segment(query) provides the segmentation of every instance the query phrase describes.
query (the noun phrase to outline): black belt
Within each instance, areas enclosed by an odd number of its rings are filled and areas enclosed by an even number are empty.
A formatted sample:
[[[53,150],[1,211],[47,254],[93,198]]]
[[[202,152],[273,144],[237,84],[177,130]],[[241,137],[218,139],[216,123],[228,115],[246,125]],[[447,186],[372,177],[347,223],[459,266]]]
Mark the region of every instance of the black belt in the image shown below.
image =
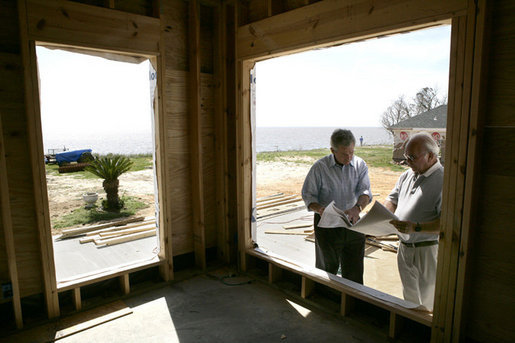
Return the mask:
[[[437,245],[438,243],[438,241],[427,241],[412,243],[408,243],[401,241],[401,243],[409,247],[417,248],[418,247],[430,246]]]

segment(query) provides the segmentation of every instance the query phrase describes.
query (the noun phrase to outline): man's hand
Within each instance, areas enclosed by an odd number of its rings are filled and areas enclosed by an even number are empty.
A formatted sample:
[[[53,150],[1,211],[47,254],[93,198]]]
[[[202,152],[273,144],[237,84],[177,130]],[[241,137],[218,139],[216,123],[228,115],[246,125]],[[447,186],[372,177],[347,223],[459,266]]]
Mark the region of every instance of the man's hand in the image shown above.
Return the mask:
[[[393,225],[399,232],[407,234],[415,232],[416,223],[409,221],[390,220],[392,221],[388,222]]]
[[[345,211],[343,212],[348,215],[349,220],[352,224],[356,223],[359,219],[359,215],[360,211],[358,207],[357,206],[353,206],[352,208]]]

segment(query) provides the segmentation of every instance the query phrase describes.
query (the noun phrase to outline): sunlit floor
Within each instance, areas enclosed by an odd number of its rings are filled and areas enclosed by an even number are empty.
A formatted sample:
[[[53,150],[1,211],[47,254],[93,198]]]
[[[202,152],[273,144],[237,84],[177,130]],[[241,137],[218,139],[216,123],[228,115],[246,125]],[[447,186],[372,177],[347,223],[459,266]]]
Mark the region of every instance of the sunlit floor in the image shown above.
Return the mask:
[[[158,244],[156,236],[145,238],[115,245],[99,247],[92,242],[82,244],[79,242],[80,238],[72,238],[59,240],[54,237],[53,242],[56,273],[58,283],[68,282],[72,280],[104,272],[110,269],[114,269],[134,263],[152,260],[158,253],[157,248]]]
[[[300,210],[258,220],[256,233],[258,246],[262,249],[283,257],[289,261],[303,264],[309,266],[315,266],[315,247],[314,243],[305,239],[306,235],[282,234],[276,234],[264,233],[267,231],[284,231],[283,225],[306,224],[313,224],[313,212],[309,212],[304,208]],[[364,284],[369,287],[373,288],[385,293],[402,298],[402,287],[397,266],[397,257],[395,253],[371,246],[366,245],[364,267]],[[313,226],[294,229],[288,229],[287,232],[292,232],[302,233],[306,230],[313,230]]]
[[[107,313],[100,308],[82,313],[21,332],[9,337],[0,338],[0,342],[46,342],[62,336],[64,331],[79,325],[84,330],[62,338],[58,342],[196,342],[225,342],[323,342],[387,342],[388,325],[386,320],[381,324],[371,324],[352,316],[344,318],[335,313],[323,311],[318,308],[303,304],[262,282],[254,281],[244,275],[230,280],[221,277],[234,272],[223,269],[198,276],[116,302],[126,309],[125,315],[98,322],[97,326],[87,325],[89,321],[98,320],[94,314],[105,317]],[[120,306],[110,306],[115,310],[120,311]],[[401,342],[410,342],[414,340],[405,339]]]

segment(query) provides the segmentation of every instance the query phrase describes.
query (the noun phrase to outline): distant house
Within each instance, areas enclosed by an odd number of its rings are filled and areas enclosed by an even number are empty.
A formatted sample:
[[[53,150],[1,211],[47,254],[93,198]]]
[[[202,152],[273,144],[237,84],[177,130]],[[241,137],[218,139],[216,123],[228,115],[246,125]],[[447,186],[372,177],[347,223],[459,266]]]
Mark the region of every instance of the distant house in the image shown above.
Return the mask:
[[[411,135],[421,132],[426,132],[430,134],[440,146],[441,150],[441,161],[443,162],[446,134],[447,110],[447,105],[442,105],[433,109],[402,121],[390,127],[394,135],[394,140],[393,161],[400,162],[406,159],[403,156],[404,149],[403,144]]]

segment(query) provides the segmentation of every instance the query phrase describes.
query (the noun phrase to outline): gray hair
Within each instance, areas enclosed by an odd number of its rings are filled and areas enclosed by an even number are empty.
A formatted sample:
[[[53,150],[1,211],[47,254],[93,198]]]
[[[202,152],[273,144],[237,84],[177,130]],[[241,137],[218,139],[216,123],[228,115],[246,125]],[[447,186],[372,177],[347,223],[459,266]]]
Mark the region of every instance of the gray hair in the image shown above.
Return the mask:
[[[422,145],[426,150],[428,152],[429,152],[433,153],[437,158],[439,154],[439,147],[435,140],[427,133],[425,132],[421,132],[416,134],[415,134],[408,139],[405,146],[406,148],[413,140],[420,141]]]
[[[355,138],[351,131],[350,130],[340,129],[336,129],[332,134],[330,144],[331,142],[331,147],[335,150],[337,150],[339,146],[347,147],[351,145],[351,144],[355,144]]]

